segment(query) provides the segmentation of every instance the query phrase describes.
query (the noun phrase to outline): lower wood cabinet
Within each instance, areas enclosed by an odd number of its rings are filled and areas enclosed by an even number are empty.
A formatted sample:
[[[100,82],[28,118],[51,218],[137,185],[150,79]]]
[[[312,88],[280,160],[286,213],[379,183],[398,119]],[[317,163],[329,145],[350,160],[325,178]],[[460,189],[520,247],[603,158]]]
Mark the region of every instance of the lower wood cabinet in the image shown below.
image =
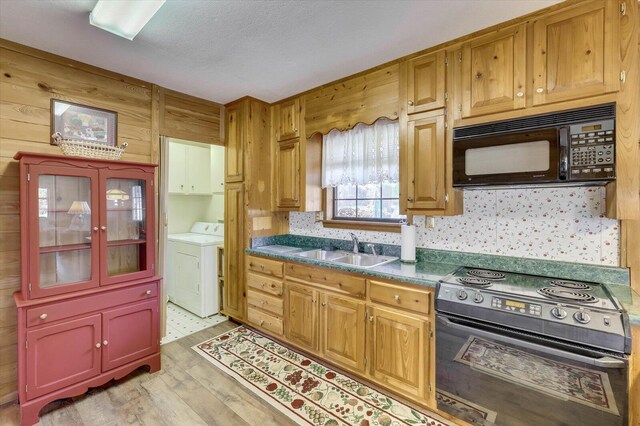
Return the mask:
[[[318,348],[318,290],[303,284],[295,284],[285,280],[285,311],[284,315],[285,335],[286,339],[290,342],[305,349],[316,352]]]
[[[364,301],[360,301],[345,297],[324,292],[320,297],[321,301],[320,330],[321,337],[320,352],[324,358],[350,370],[365,371],[365,329],[366,305]]]
[[[386,387],[394,390],[403,395],[418,399],[428,399],[429,387],[429,337],[430,327],[429,320],[415,316],[384,308],[374,307],[369,309],[369,332],[371,348],[370,353],[371,359],[369,372],[372,378]]]

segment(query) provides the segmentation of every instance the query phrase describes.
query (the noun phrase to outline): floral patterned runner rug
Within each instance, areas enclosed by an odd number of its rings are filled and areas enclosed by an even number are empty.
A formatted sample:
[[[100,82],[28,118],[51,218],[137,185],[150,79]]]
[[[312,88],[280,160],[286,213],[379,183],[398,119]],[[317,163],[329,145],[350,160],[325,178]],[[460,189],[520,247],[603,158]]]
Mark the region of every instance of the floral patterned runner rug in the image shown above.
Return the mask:
[[[436,399],[439,404],[445,404],[454,408],[454,410],[458,412],[457,417],[467,421],[470,423],[474,423],[474,419],[483,419],[490,423],[494,423],[497,416],[497,412],[493,411],[455,395],[441,390],[436,390]]]
[[[475,370],[509,382],[517,384],[563,400],[569,400],[608,412],[619,415],[607,373],[593,371],[551,360],[506,346],[471,336],[455,357],[456,361],[469,365]]]
[[[244,326],[235,329],[192,347],[197,352],[214,365],[233,377],[271,405],[299,424],[325,426],[351,425],[360,426],[389,426],[412,425],[447,426],[453,424],[436,415],[422,413],[371,388],[315,362]]]

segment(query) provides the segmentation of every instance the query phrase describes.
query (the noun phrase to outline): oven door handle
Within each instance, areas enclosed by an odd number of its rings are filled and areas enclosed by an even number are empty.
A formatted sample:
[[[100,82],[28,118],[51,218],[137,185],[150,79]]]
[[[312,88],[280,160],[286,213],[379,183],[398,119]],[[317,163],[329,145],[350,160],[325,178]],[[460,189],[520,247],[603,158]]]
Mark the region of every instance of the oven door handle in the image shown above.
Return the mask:
[[[626,361],[607,356],[599,358],[594,358],[573,353],[554,348],[548,347],[531,342],[526,341],[484,330],[456,323],[441,315],[437,316],[447,327],[460,330],[477,335],[487,337],[499,341],[512,344],[521,347],[564,358],[607,369],[618,369],[626,367]]]

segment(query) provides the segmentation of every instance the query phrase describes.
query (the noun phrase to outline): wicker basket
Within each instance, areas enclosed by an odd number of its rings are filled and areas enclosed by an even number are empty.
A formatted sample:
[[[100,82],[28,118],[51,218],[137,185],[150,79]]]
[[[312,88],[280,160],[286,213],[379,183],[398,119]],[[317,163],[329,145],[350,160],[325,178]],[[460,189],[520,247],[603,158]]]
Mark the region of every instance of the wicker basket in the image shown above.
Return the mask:
[[[109,146],[100,143],[63,139],[60,133],[58,132],[51,136],[54,140],[54,141],[61,149],[64,155],[107,160],[119,160],[127,145],[129,144],[125,143],[118,147]]]

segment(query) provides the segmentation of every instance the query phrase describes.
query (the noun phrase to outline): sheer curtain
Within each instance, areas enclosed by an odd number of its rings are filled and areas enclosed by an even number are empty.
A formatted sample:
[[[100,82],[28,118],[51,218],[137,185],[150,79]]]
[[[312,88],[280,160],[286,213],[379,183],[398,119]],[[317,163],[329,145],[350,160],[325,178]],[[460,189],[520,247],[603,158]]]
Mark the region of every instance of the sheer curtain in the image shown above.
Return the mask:
[[[346,131],[339,131],[335,129],[323,136],[322,183],[323,188],[351,184],[364,185],[372,183],[393,182],[399,182],[399,127],[398,122],[382,118],[372,125],[358,124],[353,129]]]

